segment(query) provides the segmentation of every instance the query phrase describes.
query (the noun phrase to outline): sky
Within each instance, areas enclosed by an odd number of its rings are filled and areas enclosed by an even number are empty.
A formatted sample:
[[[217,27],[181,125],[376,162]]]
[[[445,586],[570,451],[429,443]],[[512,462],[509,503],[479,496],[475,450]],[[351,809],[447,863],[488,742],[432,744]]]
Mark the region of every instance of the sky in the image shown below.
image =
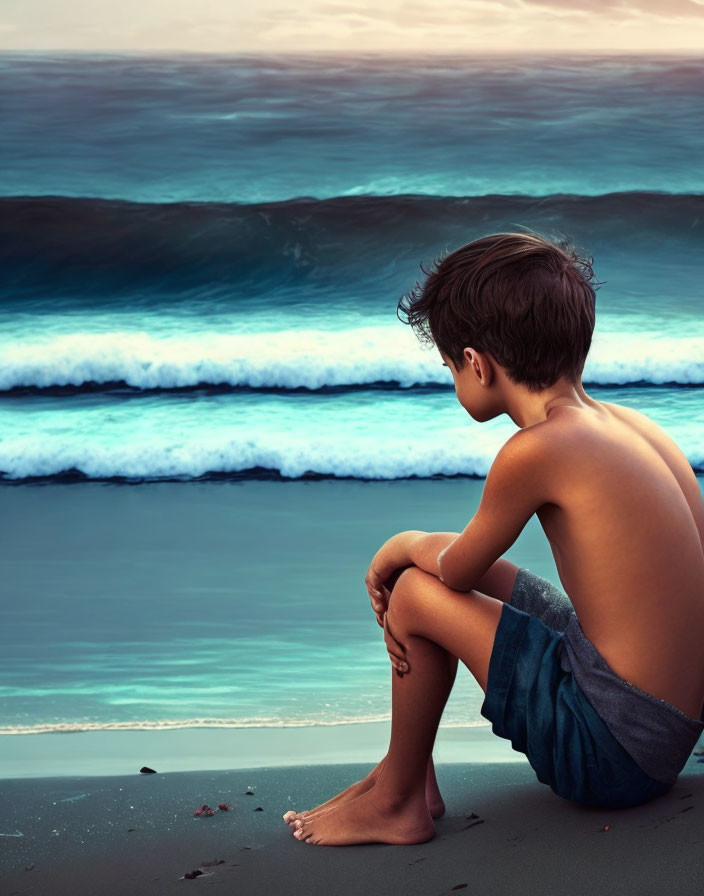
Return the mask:
[[[7,0],[0,2],[0,50],[84,50],[230,52],[263,54],[306,52],[471,53],[529,51],[572,52],[704,52],[704,0],[449,0],[264,0]]]

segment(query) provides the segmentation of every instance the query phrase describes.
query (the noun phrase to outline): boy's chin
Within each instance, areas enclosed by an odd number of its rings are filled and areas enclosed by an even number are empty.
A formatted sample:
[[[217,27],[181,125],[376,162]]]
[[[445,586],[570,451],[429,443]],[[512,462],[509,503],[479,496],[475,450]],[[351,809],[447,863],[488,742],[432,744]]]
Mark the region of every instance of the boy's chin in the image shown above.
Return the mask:
[[[479,409],[477,408],[469,408],[465,407],[465,409],[475,422],[485,422],[494,418],[499,415],[498,413],[486,408]]]

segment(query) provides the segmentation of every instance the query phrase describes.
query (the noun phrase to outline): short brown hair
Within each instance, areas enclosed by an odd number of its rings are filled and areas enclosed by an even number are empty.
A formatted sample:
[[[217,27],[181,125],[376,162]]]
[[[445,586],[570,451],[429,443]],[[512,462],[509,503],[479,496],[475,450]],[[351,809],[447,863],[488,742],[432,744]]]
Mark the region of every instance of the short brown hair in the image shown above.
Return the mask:
[[[398,301],[397,315],[405,323],[410,324],[421,341],[433,344],[451,359],[457,370],[464,366],[463,348],[470,346],[481,352],[489,352],[512,380],[536,391],[548,388],[564,375],[573,383],[581,376],[594,329],[596,289],[602,284],[594,280],[592,255],[581,257],[568,238],[558,238],[555,243],[534,232],[489,234],[465,245],[435,263],[435,270],[428,271],[420,265],[427,278],[424,284],[418,284]]]

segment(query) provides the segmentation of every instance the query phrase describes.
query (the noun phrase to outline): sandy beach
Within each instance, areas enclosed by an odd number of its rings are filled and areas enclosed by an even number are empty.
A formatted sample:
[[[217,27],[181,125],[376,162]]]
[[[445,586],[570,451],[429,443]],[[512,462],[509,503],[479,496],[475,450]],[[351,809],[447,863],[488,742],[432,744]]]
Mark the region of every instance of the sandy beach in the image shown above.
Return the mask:
[[[388,896],[438,896],[463,889],[480,894],[585,894],[700,894],[704,866],[704,765],[692,757],[671,792],[646,805],[622,811],[585,808],[558,798],[536,780],[528,762],[439,765],[438,778],[448,808],[445,816],[436,821],[436,839],[417,846],[364,845],[353,847],[320,847],[297,842],[280,816],[290,808],[306,808],[319,803],[365,774],[370,765],[303,766],[208,772],[2,781],[2,836],[0,841],[3,893],[10,894],[167,894],[193,887],[253,896],[277,894],[384,894]],[[203,818],[192,815],[204,802],[213,808],[221,801],[233,807]],[[203,875],[188,881],[183,874],[200,869]]]

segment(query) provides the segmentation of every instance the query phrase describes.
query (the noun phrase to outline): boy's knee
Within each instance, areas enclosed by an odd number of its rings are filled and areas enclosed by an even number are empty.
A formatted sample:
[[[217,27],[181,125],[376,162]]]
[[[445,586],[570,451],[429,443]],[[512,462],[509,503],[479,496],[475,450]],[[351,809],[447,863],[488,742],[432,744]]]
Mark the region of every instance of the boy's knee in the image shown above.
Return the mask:
[[[391,592],[391,600],[401,595],[405,595],[409,592],[414,590],[423,578],[429,574],[415,566],[411,566],[404,569],[397,577]]]
[[[413,565],[403,568],[396,578],[396,584],[401,582],[406,584],[416,578],[420,574],[424,574],[423,571],[416,566]]]
[[[430,574],[416,567],[409,567],[402,571],[397,580],[390,595],[387,612],[390,624],[395,620],[402,623],[403,618],[407,615],[410,608],[415,605],[419,591]]]

